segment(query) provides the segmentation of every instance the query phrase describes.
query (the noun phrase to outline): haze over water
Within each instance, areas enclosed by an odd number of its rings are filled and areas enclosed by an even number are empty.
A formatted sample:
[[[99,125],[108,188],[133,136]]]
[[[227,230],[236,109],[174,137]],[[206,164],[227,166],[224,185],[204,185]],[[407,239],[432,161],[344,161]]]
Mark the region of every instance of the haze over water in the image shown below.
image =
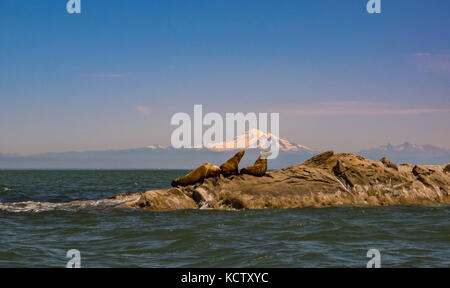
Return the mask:
[[[119,209],[102,204],[85,206],[54,206],[44,203],[37,205],[22,203],[22,213],[15,203],[29,201],[58,203],[76,200],[99,199],[121,193],[136,192],[168,187],[171,180],[186,173],[182,170],[163,171],[159,170],[113,171],[99,170],[79,171],[0,171],[0,267],[65,267],[67,262],[66,253],[69,249],[78,249],[81,253],[81,267],[365,267],[368,260],[365,255],[369,249],[374,248],[381,250],[381,267],[450,267],[450,207],[342,207],[317,209],[311,208],[233,212],[229,211],[189,210],[166,212],[156,212]]]

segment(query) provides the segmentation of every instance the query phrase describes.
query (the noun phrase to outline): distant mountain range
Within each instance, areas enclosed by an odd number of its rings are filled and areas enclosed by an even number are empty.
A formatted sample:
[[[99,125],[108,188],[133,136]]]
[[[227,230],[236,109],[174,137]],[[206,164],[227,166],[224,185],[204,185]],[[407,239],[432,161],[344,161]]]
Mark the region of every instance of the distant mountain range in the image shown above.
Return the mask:
[[[450,149],[441,148],[431,145],[421,145],[413,144],[406,142],[399,145],[392,145],[390,144],[367,150],[360,151],[359,154],[369,159],[378,160],[383,157],[387,157],[392,161],[396,163],[405,163],[428,164],[442,164],[450,162]]]
[[[250,144],[256,143],[256,148],[249,148],[241,162],[242,166],[253,164],[266,143],[272,140],[279,140],[280,153],[277,159],[270,160],[269,169],[279,169],[301,163],[318,153],[305,146],[292,143],[287,140],[277,138],[273,135],[264,133],[258,130],[251,130],[236,137],[231,142],[215,143],[201,149],[178,149],[157,145],[151,145],[143,148],[120,150],[50,153],[25,156],[0,155],[0,169],[191,169],[200,165],[205,162],[209,162],[218,165],[224,162],[235,153],[238,147],[250,147]],[[226,149],[218,147],[236,147]]]
[[[298,164],[321,152],[289,141],[285,139],[274,139],[275,135],[266,134],[258,130],[251,130],[237,137],[230,143],[215,143],[201,149],[176,149],[159,145],[152,145],[138,149],[73,152],[51,153],[23,156],[0,154],[0,169],[191,169],[207,162],[219,165],[228,159],[236,152],[238,145],[246,144],[245,146],[255,143],[257,148],[247,149],[240,166],[252,165],[265,144],[273,139],[278,140],[280,152],[278,158],[269,161],[269,169],[279,169]],[[419,145],[406,143],[394,146],[390,144],[358,152],[364,157],[375,160],[385,157],[396,163],[439,164],[450,162],[450,150],[429,145]],[[221,147],[236,147],[226,149]],[[217,144],[229,144],[220,146]]]

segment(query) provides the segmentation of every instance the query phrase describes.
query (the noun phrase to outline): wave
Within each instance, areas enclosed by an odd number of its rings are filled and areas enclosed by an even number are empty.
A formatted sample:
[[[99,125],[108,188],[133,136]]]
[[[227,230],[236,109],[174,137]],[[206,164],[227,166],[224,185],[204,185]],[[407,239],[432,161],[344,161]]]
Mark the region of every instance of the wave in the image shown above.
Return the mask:
[[[77,202],[58,203],[42,202],[36,202],[32,201],[22,202],[0,203],[0,211],[15,213],[31,212],[36,213],[52,211],[66,211],[70,212],[87,211],[98,211],[112,209],[117,208],[127,201],[119,201],[111,199],[103,199],[101,200],[96,200]]]

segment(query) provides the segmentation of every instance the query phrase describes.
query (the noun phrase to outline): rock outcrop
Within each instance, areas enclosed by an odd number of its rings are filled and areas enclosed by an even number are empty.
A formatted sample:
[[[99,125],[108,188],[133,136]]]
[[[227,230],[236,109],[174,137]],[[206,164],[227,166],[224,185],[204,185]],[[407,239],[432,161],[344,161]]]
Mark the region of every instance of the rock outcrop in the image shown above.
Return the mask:
[[[189,197],[183,190],[176,188],[171,189],[157,190],[150,191],[142,194],[142,196],[136,201],[134,205],[135,207],[144,208],[152,210],[169,210],[192,209],[197,208],[197,204],[192,197]]]
[[[450,204],[450,175],[448,165],[423,166],[419,165],[403,164],[396,165],[386,159],[379,161],[372,161],[352,153],[343,153],[335,154],[331,151],[327,151],[312,158],[301,164],[279,170],[267,172],[264,177],[257,177],[250,175],[233,175],[227,178],[222,175],[218,178],[207,178],[199,184],[176,188],[148,191],[122,204],[122,206],[155,210],[192,209],[199,208],[240,210],[246,209],[286,208],[305,207],[321,207],[347,205],[370,206],[405,205],[427,205]]]

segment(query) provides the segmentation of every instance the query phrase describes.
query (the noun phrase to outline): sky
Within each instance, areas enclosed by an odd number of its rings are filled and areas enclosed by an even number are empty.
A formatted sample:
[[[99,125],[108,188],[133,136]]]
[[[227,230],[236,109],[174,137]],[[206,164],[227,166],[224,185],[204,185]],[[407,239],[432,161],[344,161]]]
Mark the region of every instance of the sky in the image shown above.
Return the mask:
[[[330,149],[353,152],[389,143],[398,144],[405,141],[450,148],[450,2],[438,0],[381,1],[382,14],[369,14],[366,10],[366,0],[300,0],[288,1],[250,0],[246,1],[224,0],[132,0],[81,0],[82,14],[67,14],[65,0],[1,0],[0,5],[0,152],[28,155],[36,153],[136,148],[155,144],[170,145],[170,136],[175,127],[170,125],[170,118],[177,112],[193,113],[193,104],[202,104],[204,113],[280,112],[280,137],[319,150]]]

